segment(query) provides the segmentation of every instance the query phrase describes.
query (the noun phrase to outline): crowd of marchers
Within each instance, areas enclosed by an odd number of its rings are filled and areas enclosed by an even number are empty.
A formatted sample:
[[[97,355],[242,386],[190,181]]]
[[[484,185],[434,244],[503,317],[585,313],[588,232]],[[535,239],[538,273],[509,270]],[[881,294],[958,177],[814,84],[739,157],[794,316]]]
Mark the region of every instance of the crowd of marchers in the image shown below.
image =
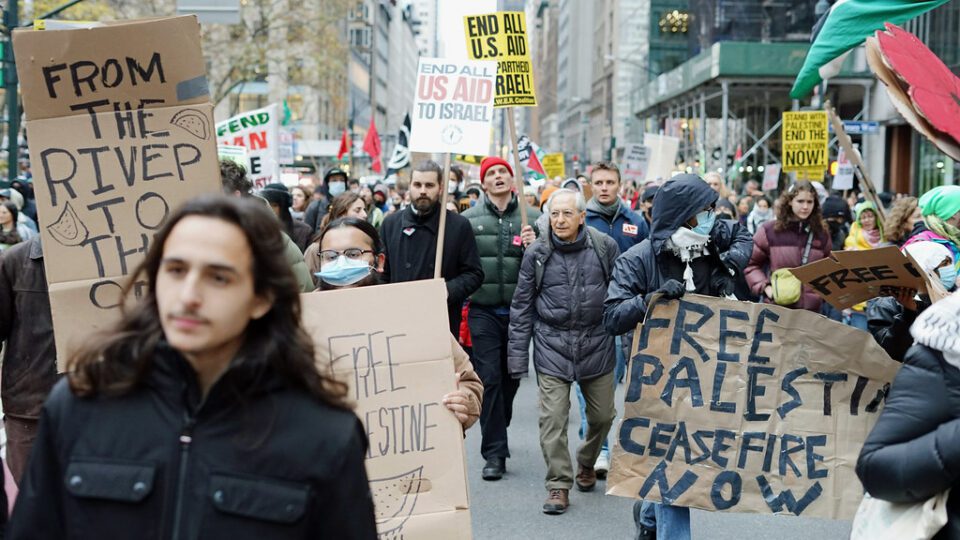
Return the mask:
[[[935,303],[915,290],[873,299],[847,310],[837,310],[783,271],[829,257],[832,252],[897,245],[949,291],[954,291],[960,259],[960,186],[942,186],[916,197],[884,198],[885,212],[856,193],[831,193],[818,182],[796,181],[773,199],[751,180],[733,193],[719,174],[680,174],[666,181],[626,182],[614,162],[598,162],[580,177],[518,184],[512,164],[496,156],[481,161],[478,179],[428,161],[416,164],[406,182],[363,184],[336,167],[314,185],[270,184],[255,190],[242,166],[221,161],[222,195],[201,197],[171,213],[134,275],[150,283],[142,299],[126,308],[119,323],[64,359],[68,371],[59,375],[44,265],[66,263],[44,259],[31,181],[23,180],[0,192],[0,337],[4,352],[0,386],[7,442],[6,462],[19,491],[5,532],[9,538],[376,538],[374,511],[364,467],[367,433],[347,404],[345,387],[315,368],[313,344],[300,325],[300,294],[433,278],[441,216],[445,212],[440,276],[445,280],[456,388],[442,402],[465,430],[479,423],[484,481],[507,481],[514,396],[521,384],[536,384],[539,395],[539,435],[546,468],[544,514],[563,514],[571,503],[571,491],[592,492],[610,469],[609,434],[617,413],[614,392],[624,378],[632,335],[655,295],[669,299],[698,294],[810,310],[870,333],[892,358],[904,363],[856,467],[866,490],[878,498],[903,503],[923,500],[956,484],[960,468],[960,298],[955,294]],[[638,539],[689,539],[689,509],[638,501],[632,515]],[[578,397],[581,441],[572,455],[567,435],[572,390]],[[951,506],[945,538],[960,538],[960,511]],[[411,306],[370,306],[407,313]]]

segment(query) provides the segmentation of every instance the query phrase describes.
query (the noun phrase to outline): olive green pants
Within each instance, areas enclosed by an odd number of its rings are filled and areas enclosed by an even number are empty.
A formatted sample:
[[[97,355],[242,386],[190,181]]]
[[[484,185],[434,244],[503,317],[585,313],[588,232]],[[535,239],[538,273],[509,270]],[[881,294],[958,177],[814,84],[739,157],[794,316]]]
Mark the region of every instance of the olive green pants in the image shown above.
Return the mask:
[[[572,487],[575,474],[568,445],[568,430],[570,407],[570,391],[572,383],[548,375],[538,374],[540,414],[539,418],[540,442],[547,468],[546,489],[568,489]],[[596,461],[615,416],[614,397],[614,373],[612,371],[599,377],[579,382],[586,404],[587,433],[577,452],[577,462],[592,467]]]

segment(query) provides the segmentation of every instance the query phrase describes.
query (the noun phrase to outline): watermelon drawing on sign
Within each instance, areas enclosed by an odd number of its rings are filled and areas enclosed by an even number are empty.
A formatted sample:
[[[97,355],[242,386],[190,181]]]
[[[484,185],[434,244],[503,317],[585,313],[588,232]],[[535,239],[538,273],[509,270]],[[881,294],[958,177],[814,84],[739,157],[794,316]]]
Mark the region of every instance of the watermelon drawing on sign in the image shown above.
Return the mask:
[[[67,202],[64,209],[55,223],[47,226],[47,230],[56,241],[65,246],[78,246],[83,244],[87,239],[89,235],[88,229],[80,220],[78,216],[71,206],[70,202]]]
[[[202,112],[194,109],[185,109],[175,114],[171,120],[171,124],[181,128],[198,138],[202,140],[207,140],[209,132],[208,123]]]
[[[884,83],[895,107],[911,125],[944,152],[955,159],[960,160],[960,81],[942,61],[914,35],[894,25],[886,23],[886,31],[878,31],[875,37],[867,38],[867,60],[872,70],[880,81]]]
[[[371,479],[369,483],[375,504],[375,516],[378,527],[378,539],[385,540],[396,538],[400,538],[401,529],[413,512],[420,491],[427,491],[423,485],[430,482],[421,479],[423,466],[392,477],[378,479]]]

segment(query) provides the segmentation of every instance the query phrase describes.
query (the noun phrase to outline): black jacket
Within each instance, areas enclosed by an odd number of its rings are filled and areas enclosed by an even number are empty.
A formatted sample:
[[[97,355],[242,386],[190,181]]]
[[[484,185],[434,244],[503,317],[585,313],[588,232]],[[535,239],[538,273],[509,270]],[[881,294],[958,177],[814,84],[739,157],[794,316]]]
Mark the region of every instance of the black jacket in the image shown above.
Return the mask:
[[[13,246],[0,256],[0,340],[5,348],[0,389],[4,414],[22,418],[35,419],[39,417],[42,404],[57,381],[56,365],[57,361],[51,313],[41,240],[38,236],[26,242]]]
[[[310,227],[312,232],[315,234],[320,232],[320,225],[329,208],[329,203],[327,199],[312,200],[306,209],[303,222]],[[305,250],[301,247],[301,251]]]
[[[856,467],[856,472],[866,491],[877,498],[897,503],[917,503],[949,488],[955,488],[960,483],[960,370],[947,363],[940,352],[922,345],[914,345],[908,352],[903,366],[897,374],[878,421],[864,443]],[[947,505],[948,523],[934,538],[938,540],[960,539],[960,493],[955,489],[950,494]]]
[[[387,216],[382,224],[380,233],[386,252],[386,259],[383,275],[388,282],[395,283],[433,278],[436,253],[437,235],[439,227],[439,213],[435,210],[425,217],[414,214],[412,206]],[[484,277],[474,235],[469,221],[458,214],[447,211],[441,276],[446,282],[449,321],[451,333],[458,337],[463,302],[482,285]]]
[[[664,248],[665,243],[679,228],[704,207],[717,200],[717,194],[704,182],[694,175],[680,175],[661,187],[654,201],[653,219],[650,237],[621,255],[616,261],[604,306],[604,324],[609,334],[620,335],[635,328],[644,318],[646,311],[644,296],[659,289],[669,278],[683,282],[684,264],[669,250]],[[691,263],[698,294],[719,296],[716,284],[718,278],[739,278],[750,259],[754,242],[748,230],[735,222],[717,219],[710,233],[710,255],[698,258]]]
[[[12,539],[252,539],[376,539],[373,504],[364,465],[367,442],[361,422],[352,413],[322,404],[304,392],[290,387],[270,369],[235,364],[215,383],[202,403],[193,370],[182,357],[167,346],[160,345],[145,383],[122,397],[79,398],[72,394],[65,380],[57,384],[43,409],[36,441],[7,532]]]
[[[910,327],[917,318],[919,311],[908,310],[893,297],[878,297],[867,302],[866,312],[868,329],[880,346],[889,354],[892,359],[903,362],[906,353],[913,343],[913,339],[909,331]],[[921,311],[925,306],[919,306]]]

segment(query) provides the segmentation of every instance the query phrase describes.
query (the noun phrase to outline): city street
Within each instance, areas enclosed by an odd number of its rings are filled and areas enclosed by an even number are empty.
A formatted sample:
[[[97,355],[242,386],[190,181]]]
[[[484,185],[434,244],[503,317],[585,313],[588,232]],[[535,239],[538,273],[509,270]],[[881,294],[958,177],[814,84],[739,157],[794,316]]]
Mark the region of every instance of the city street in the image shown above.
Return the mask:
[[[541,506],[546,496],[543,480],[545,468],[538,440],[536,382],[532,377],[523,380],[515,402],[513,422],[509,432],[512,456],[507,463],[507,474],[499,482],[484,482],[479,475],[484,461],[480,455],[480,425],[473,426],[466,437],[473,531],[475,540],[578,539],[603,539],[626,540],[633,539],[632,500],[602,494],[602,480],[595,492],[583,493],[571,490],[571,505],[565,515],[549,516],[541,513]],[[850,522],[753,514],[713,513],[696,510],[692,512],[693,539],[727,540],[776,538],[780,540],[847,540],[850,532]],[[578,423],[576,400],[573,396],[569,429],[571,449],[575,449]],[[617,391],[617,401],[622,404],[623,388],[622,384]]]

